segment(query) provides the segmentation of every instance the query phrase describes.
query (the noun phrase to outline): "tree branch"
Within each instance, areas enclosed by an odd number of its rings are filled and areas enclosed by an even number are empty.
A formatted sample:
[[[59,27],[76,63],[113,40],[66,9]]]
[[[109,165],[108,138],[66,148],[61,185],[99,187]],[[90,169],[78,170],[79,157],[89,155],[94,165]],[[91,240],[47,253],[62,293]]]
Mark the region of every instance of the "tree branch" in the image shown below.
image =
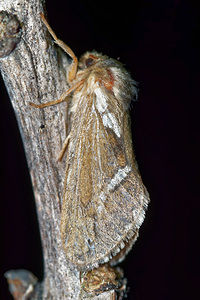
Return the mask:
[[[66,73],[68,62],[66,55],[53,45],[45,27],[41,21],[39,13],[44,11],[43,1],[35,0],[26,1],[0,0],[0,11],[7,12],[9,17],[14,14],[16,22],[21,26],[21,39],[19,27],[16,31],[16,26],[10,26],[9,32],[13,30],[13,36],[8,34],[8,39],[4,42],[5,36],[3,32],[2,37],[0,67],[18,123],[24,145],[34,191],[43,249],[45,274],[43,283],[38,283],[34,276],[27,271],[9,273],[5,274],[11,284],[15,284],[15,280],[21,280],[21,275],[27,283],[25,291],[14,299],[24,299],[32,294],[31,299],[84,299],[89,299],[87,295],[81,296],[80,272],[75,267],[68,265],[62,247],[60,235],[60,225],[61,207],[65,162],[56,162],[66,136],[65,120],[67,107],[65,103],[39,110],[30,107],[29,102],[39,103],[57,100],[67,88],[66,79]],[[91,299],[114,299],[116,295],[115,290],[103,292],[100,296],[89,297]],[[2,27],[1,32],[8,30],[5,25],[5,14],[2,14],[0,20]],[[8,49],[4,50],[5,44]]]

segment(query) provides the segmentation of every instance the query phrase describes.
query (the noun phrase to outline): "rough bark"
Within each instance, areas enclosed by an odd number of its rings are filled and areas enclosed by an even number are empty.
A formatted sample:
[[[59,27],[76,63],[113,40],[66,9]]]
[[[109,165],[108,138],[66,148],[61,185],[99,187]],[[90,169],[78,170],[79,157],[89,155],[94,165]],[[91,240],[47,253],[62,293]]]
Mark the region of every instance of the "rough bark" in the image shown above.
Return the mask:
[[[78,270],[67,263],[62,247],[60,236],[60,221],[64,172],[65,166],[65,162],[57,162],[58,155],[62,147],[63,142],[66,136],[65,120],[66,112],[66,103],[43,109],[34,109],[29,106],[29,102],[39,103],[51,101],[59,98],[63,92],[67,89],[66,78],[66,72],[68,64],[68,60],[65,54],[55,47],[45,27],[41,21],[39,13],[44,11],[44,2],[41,0],[1,0],[0,5],[0,11],[4,11],[15,16],[21,25],[22,34],[16,47],[8,56],[0,58],[0,67],[18,123],[24,146],[34,191],[43,249],[44,264],[45,268],[44,273],[44,281],[41,283],[36,283],[35,277],[31,275],[29,271],[20,271],[17,273],[7,273],[6,276],[11,284],[15,283],[15,279],[20,280],[21,275],[27,284],[23,297],[19,296],[14,299],[27,299],[28,295],[32,299],[80,299],[80,293],[81,289],[80,280],[80,274]],[[111,290],[89,299],[115,299],[115,291]],[[83,299],[87,299],[86,295]]]

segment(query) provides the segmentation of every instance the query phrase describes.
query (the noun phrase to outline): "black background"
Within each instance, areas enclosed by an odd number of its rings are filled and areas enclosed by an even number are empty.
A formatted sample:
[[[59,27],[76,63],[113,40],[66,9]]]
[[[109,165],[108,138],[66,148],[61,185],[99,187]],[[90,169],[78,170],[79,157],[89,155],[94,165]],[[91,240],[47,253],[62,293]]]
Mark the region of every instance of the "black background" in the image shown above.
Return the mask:
[[[47,1],[47,10],[50,23],[57,35],[71,47],[78,57],[85,51],[94,49],[111,57],[120,59],[130,71],[134,79],[140,83],[139,101],[131,108],[134,146],[142,176],[150,194],[151,201],[145,221],[140,230],[140,236],[133,249],[122,264],[130,289],[128,299],[141,300],[145,299],[170,300],[198,299],[200,277],[199,242],[200,233],[199,218],[200,205],[199,196],[199,118],[200,50],[199,46],[200,28],[200,14],[195,1],[177,0],[147,0],[123,2],[68,0]],[[11,299],[3,275],[6,270],[24,268],[30,270],[42,280],[42,257],[35,208],[29,176],[17,124],[4,86],[1,79],[0,99],[0,162],[1,180],[0,219],[1,238],[0,275],[0,299]]]

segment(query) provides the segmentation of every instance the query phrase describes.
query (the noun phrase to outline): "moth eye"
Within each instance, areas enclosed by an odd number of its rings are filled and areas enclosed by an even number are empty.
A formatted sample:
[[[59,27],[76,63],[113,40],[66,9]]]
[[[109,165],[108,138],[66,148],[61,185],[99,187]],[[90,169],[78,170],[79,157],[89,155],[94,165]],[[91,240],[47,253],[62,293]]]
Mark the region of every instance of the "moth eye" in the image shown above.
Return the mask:
[[[85,63],[86,67],[90,67],[93,63],[94,62],[93,58],[89,57],[91,58],[86,59]]]

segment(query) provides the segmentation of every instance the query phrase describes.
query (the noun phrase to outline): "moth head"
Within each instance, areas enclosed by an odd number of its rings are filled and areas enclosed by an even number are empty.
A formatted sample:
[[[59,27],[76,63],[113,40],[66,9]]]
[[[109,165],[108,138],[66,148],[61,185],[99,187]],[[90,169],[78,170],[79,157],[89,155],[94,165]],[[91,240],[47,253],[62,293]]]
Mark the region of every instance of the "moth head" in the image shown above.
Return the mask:
[[[90,68],[90,67],[95,65],[98,62],[107,58],[107,56],[102,55],[102,54],[95,51],[91,51],[93,52],[87,52],[84,54],[83,54],[79,60],[79,68],[83,70],[84,69]]]

